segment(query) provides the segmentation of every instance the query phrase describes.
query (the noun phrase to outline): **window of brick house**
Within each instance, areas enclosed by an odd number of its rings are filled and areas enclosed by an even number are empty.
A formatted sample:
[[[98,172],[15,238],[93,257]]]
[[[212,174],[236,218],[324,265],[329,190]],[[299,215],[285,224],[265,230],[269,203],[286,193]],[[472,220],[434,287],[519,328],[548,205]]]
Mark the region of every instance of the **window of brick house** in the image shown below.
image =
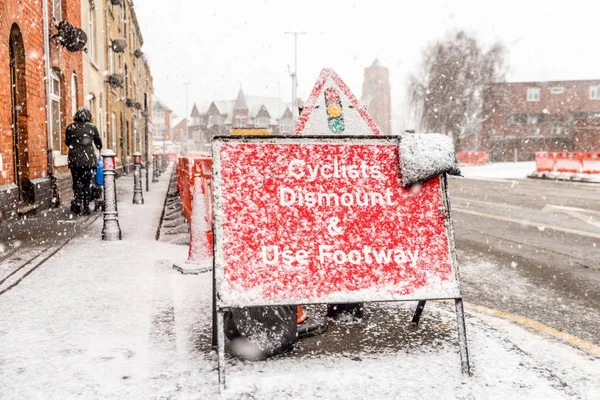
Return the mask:
[[[263,117],[258,117],[255,122],[255,126],[258,128],[268,128],[269,124],[269,118],[267,117],[261,116]]]
[[[77,77],[75,73],[73,71],[71,78],[71,116],[74,116],[77,110],[78,106],[78,102],[77,81]]]
[[[290,133],[292,130],[292,120],[287,118],[286,119],[282,119],[280,123],[280,129],[282,133]]]
[[[94,5],[91,0],[89,5],[88,26],[88,47],[90,58],[94,63],[96,60],[96,45],[95,40],[96,34],[95,30],[96,12]]]
[[[523,125],[527,123],[528,122],[528,118],[527,114],[511,114],[507,119],[507,126]]]
[[[540,101],[540,88],[528,88],[527,91],[527,101],[532,102],[536,101]]]
[[[552,87],[550,90],[551,94],[563,94],[565,90],[564,87]]]
[[[104,130],[104,122],[103,101],[103,94],[101,93],[99,94],[98,107],[98,112],[97,123],[96,123],[98,130],[103,142],[103,145],[106,146],[106,138]]]
[[[592,100],[600,100],[600,85],[595,85],[597,86],[590,86],[589,91],[589,98]]]
[[[530,114],[528,115],[527,116],[527,124],[529,125],[533,125],[541,123],[543,119],[543,115],[537,114]]]
[[[61,95],[60,89],[61,85],[60,79],[55,71],[50,71],[50,78],[51,82],[50,87],[50,124],[52,132],[52,147],[54,151],[60,152],[61,148],[61,113],[60,111]]]
[[[114,74],[115,72],[115,67],[114,52],[110,47],[109,49],[109,68],[110,74]]]
[[[234,127],[237,128],[241,128],[245,127],[245,117],[241,116],[236,116],[234,120]]]
[[[127,65],[125,65],[124,70],[124,81],[125,97],[127,98],[129,95],[129,81]]]
[[[115,112],[111,113],[111,146],[110,148],[114,151],[116,150],[116,146],[117,128],[117,116]]]
[[[52,0],[52,17],[56,23],[62,21],[62,0]]]

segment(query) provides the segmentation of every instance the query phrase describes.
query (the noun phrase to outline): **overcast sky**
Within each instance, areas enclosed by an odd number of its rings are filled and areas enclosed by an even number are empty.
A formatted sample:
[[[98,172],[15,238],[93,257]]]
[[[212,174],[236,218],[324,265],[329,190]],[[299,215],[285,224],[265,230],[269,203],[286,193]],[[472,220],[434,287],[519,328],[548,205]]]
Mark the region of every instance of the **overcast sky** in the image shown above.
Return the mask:
[[[144,39],[144,50],[148,57],[154,80],[155,94],[182,117],[185,109],[185,83],[188,82],[188,114],[194,102],[234,99],[241,84],[246,95],[279,96],[289,102],[291,98],[291,80],[287,71],[294,66],[293,35],[284,35],[284,31],[303,31],[307,34],[298,36],[298,62],[299,96],[306,99],[322,68],[328,66],[333,68],[360,99],[364,70],[377,57],[390,69],[392,93],[393,113],[397,116],[394,126],[397,130],[402,113],[407,76],[418,67],[422,50],[427,44],[444,37],[449,30],[462,29],[474,34],[485,44],[501,40],[509,49],[510,81],[592,79],[600,78],[600,2],[579,0],[508,0],[491,2],[483,0],[426,1],[368,0],[358,1],[310,0],[296,1],[280,0],[135,0],[136,11]]]

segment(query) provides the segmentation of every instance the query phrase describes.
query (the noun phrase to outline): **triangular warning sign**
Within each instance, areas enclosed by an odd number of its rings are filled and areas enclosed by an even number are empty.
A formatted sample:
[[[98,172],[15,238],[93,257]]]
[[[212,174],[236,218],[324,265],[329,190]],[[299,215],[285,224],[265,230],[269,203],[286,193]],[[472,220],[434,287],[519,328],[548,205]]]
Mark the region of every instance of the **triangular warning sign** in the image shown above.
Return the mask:
[[[338,135],[342,136],[353,135],[379,135],[383,133],[340,77],[331,68],[324,68],[321,72],[319,77],[302,112],[297,121],[294,130],[294,135]]]

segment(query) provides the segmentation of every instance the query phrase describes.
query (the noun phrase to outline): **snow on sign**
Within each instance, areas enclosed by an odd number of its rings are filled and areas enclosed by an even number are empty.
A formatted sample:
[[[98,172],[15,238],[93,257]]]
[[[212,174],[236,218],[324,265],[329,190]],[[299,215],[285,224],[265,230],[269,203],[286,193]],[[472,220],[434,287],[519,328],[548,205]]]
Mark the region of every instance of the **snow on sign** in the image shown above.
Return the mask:
[[[220,210],[215,219],[216,249],[215,269],[218,297],[222,307],[280,304],[298,304],[367,301],[418,300],[460,297],[447,216],[448,212],[443,178],[433,178],[416,191],[401,188],[397,137],[357,137],[217,138],[213,143],[213,158],[215,166],[215,209]]]

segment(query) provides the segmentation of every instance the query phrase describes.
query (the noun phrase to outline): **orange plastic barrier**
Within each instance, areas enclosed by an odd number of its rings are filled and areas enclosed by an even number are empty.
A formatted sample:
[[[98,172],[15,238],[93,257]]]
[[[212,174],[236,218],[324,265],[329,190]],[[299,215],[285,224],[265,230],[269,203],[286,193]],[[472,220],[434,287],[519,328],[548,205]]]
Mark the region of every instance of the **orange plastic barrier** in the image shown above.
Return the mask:
[[[587,152],[582,154],[582,172],[590,174],[600,174],[600,153],[595,153]]]
[[[561,153],[556,153],[556,159],[555,170],[559,172],[574,173],[578,173],[582,171],[582,164],[581,153],[573,152],[563,152]]]
[[[190,221],[192,206],[193,178],[192,169],[193,164],[190,164],[190,159],[186,157],[181,157],[178,159],[177,170],[177,185],[180,196],[180,198],[182,213],[188,222]]]
[[[579,152],[559,152],[555,153],[547,152],[539,152],[535,154],[536,166],[536,171],[541,172],[581,173],[588,174],[600,174],[600,153],[590,152],[581,153]]]
[[[456,155],[457,161],[462,164],[487,164],[489,157],[486,152],[457,152]]]
[[[537,172],[550,172],[554,171],[555,166],[556,162],[555,153],[541,152],[537,152],[535,155],[536,167]]]
[[[179,157],[177,163],[177,186],[180,196],[182,213],[186,220],[190,223],[193,210],[194,189],[196,180],[201,180],[201,195],[204,196],[204,203],[207,207],[206,212],[209,224],[212,226],[213,221],[212,202],[212,159],[205,153],[198,153],[197,155],[191,156]],[[211,247],[213,242],[212,232],[206,233]]]
[[[202,193],[203,194],[206,206],[206,213],[209,225],[213,226],[212,181],[212,158],[209,157],[193,158],[193,173],[192,188],[194,183],[197,179],[201,181]],[[209,245],[212,253],[213,238],[212,230],[206,232]],[[192,201],[194,196],[196,193],[192,190]]]

